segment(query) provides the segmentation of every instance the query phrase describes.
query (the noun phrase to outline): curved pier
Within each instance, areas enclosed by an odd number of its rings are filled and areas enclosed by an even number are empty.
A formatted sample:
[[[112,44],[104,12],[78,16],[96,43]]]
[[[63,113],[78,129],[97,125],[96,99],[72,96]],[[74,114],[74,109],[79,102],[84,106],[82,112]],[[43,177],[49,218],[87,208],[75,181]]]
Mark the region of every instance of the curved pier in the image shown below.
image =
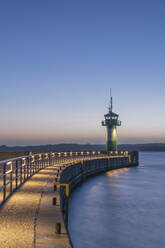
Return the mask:
[[[106,155],[96,152],[88,152],[74,153],[46,153],[23,157],[1,162],[1,189],[0,187],[1,203],[0,213],[1,227],[0,238],[1,240],[0,247],[14,247],[71,247],[71,243],[67,232],[68,214],[68,200],[69,194],[74,188],[88,177],[108,170],[138,165],[138,154],[136,153],[129,154],[128,152],[124,152]]]

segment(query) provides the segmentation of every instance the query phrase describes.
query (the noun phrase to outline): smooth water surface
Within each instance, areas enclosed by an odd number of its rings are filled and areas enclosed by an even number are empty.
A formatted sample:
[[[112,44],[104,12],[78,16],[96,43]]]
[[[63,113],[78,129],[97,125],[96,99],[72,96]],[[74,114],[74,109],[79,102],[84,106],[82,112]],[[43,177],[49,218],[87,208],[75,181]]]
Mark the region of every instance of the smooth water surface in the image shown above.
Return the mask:
[[[93,177],[86,181],[72,193],[69,203],[69,230],[74,247],[75,248],[160,248],[165,248],[165,153],[148,153],[140,153],[140,163],[139,167],[129,168],[112,171]]]

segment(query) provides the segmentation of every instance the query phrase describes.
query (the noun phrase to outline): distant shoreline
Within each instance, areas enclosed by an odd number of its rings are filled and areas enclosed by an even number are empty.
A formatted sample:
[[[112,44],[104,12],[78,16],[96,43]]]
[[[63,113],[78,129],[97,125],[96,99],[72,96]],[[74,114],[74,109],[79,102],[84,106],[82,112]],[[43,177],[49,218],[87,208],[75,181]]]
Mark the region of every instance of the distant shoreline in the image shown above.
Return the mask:
[[[58,151],[86,151],[93,150],[100,151],[105,150],[105,145],[99,144],[75,144],[69,143],[71,144],[62,143],[64,144],[59,144],[49,145],[51,144],[46,145],[28,146],[6,146],[4,145],[0,146],[0,152],[39,152]],[[165,143],[147,143],[145,144],[119,144],[118,146],[118,150],[125,150],[132,151],[134,150],[138,151],[158,152],[165,152]]]

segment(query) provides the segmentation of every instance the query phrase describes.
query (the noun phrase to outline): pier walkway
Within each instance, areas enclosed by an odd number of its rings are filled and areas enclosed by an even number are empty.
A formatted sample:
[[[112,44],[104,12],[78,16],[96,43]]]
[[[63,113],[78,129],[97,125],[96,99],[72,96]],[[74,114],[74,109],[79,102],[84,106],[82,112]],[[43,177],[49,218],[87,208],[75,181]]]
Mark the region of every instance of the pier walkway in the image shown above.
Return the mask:
[[[1,162],[0,172],[0,198],[1,202],[0,213],[0,248],[11,248],[50,247],[59,247],[64,248],[71,247],[65,226],[62,225],[61,235],[55,235],[55,224],[57,220],[61,223],[63,223],[62,217],[60,209],[59,198],[57,206],[53,206],[52,200],[56,193],[53,189],[55,178],[57,177],[60,167],[69,165],[83,159],[90,159],[92,155],[88,156],[84,156],[84,153],[77,153],[75,158],[72,153],[58,153],[51,157],[57,156],[52,161],[46,152],[44,156],[32,155],[30,161],[28,156]],[[3,168],[5,165],[5,174]],[[56,211],[58,207],[59,211]],[[51,166],[47,165],[51,164]]]
[[[37,236],[39,234],[39,243],[36,247],[43,247],[45,238],[47,242],[47,247],[55,247],[53,242],[55,234],[55,222],[52,221],[56,216],[55,210],[52,215],[52,194],[55,192],[51,192],[53,188],[54,176],[55,178],[57,167],[51,166],[42,170],[36,174],[12,195],[0,210],[0,248],[15,248],[22,247],[27,248],[36,246]],[[62,238],[56,239],[56,244],[60,247],[70,247],[68,237],[66,233],[65,227],[63,227],[63,234]],[[44,236],[44,231],[42,231],[43,225],[39,230],[36,228],[37,222],[41,222],[44,214],[44,209],[46,206],[46,214],[47,222],[45,223],[48,234],[47,236]],[[40,214],[41,203],[42,205],[42,213]],[[60,241],[62,242],[62,246],[60,246]],[[62,216],[58,216],[58,218],[62,218]],[[44,195],[46,191],[48,194]]]
[[[112,166],[115,168],[128,164],[129,160],[129,153],[109,156],[114,161],[106,160],[107,155],[101,154],[99,152],[75,153],[76,154],[70,153],[50,153],[38,154],[9,160],[0,162],[0,198],[1,202],[0,209],[0,248],[55,248],[71,248],[71,246],[68,234],[64,224],[60,203],[60,187],[57,187],[57,191],[54,191],[54,183],[60,180],[60,173],[64,176],[61,179],[71,180],[74,185],[84,176],[92,175],[96,170],[104,171]],[[61,230],[60,234],[56,234],[55,227],[56,223],[61,223]],[[96,162],[102,159],[104,160],[104,164]],[[53,204],[53,198],[56,197],[56,204]],[[86,161],[87,163],[81,163],[79,162]],[[65,169],[66,173],[62,173]],[[93,161],[95,163],[88,163]]]

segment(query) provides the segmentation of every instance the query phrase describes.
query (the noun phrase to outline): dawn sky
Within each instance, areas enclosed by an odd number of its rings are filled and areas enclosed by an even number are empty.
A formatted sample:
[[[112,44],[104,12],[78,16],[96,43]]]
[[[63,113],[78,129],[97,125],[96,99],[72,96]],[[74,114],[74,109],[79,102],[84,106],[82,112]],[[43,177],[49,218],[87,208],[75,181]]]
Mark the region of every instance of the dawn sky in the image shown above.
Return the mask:
[[[114,102],[114,111],[119,113],[122,126],[118,128],[118,137],[119,143],[132,143],[165,142],[165,31],[165,1],[160,0],[56,0],[6,0],[0,2],[0,118],[0,145],[52,144],[65,142],[88,143],[105,143],[105,128],[101,126],[101,121],[106,113],[109,99],[109,91],[112,87]]]

